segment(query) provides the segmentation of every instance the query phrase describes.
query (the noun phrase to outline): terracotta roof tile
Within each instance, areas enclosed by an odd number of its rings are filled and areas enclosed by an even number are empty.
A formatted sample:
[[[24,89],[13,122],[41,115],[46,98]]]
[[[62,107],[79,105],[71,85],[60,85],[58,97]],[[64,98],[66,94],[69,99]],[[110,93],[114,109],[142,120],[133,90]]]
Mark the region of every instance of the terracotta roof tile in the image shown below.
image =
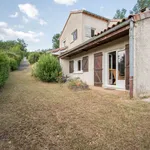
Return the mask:
[[[107,28],[100,32],[95,35],[96,36],[97,36],[107,31],[112,28],[113,28],[118,25],[132,18],[132,16],[135,22],[146,18],[150,17],[150,10],[145,11],[144,12],[142,11],[138,14],[133,15],[129,15],[128,17],[118,21],[117,24],[113,24],[112,26]]]
[[[52,53],[59,52],[57,51],[62,51],[68,48],[67,46],[65,47],[64,47],[56,49],[51,50]]]

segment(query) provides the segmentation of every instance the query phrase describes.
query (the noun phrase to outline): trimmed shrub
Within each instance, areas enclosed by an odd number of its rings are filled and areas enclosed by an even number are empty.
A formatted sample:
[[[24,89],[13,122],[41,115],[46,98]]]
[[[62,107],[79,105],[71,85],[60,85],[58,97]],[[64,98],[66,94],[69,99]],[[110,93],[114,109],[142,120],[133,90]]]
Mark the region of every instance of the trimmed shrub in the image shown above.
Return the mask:
[[[40,54],[36,52],[34,53],[29,54],[28,59],[31,65],[32,64],[36,63],[39,59],[40,55]]]
[[[46,82],[57,82],[57,79],[60,74],[61,70],[61,67],[59,62],[57,58],[56,58],[50,54],[43,54],[40,58],[36,65],[36,74],[39,79]]]
[[[89,86],[79,78],[74,78],[76,79],[70,79],[68,82],[68,88],[74,90],[88,90],[89,88]]]
[[[4,85],[9,75],[9,59],[7,55],[1,52],[0,53],[0,88]]]
[[[18,69],[18,64],[16,60],[12,58],[9,58],[10,64],[10,70],[13,71]]]

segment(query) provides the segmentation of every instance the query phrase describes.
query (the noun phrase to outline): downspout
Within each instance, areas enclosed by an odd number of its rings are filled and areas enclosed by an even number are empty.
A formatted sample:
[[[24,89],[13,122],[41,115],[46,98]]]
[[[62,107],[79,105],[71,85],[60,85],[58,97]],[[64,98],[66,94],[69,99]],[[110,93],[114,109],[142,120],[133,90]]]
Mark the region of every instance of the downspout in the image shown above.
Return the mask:
[[[129,39],[129,58],[130,56],[129,60],[130,72],[129,70],[130,74],[130,80],[129,78],[130,82],[130,86],[129,91],[130,89],[129,93],[130,91],[130,98],[133,98],[133,86],[134,82],[133,84],[134,74],[134,24],[133,17],[130,22],[130,26]]]

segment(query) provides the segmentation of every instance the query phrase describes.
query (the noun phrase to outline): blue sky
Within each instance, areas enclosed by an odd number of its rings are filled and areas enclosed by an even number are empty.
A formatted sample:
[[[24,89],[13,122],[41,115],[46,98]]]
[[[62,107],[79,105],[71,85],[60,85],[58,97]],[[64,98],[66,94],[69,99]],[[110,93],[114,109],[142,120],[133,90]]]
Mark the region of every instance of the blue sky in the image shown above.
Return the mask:
[[[70,11],[78,9],[85,9],[94,13],[110,18],[114,16],[116,9],[121,8],[126,8],[127,10],[131,10],[136,2],[136,0],[112,0],[114,1],[108,0],[1,0],[0,11],[0,40],[14,40],[18,38],[24,38],[24,39],[28,45],[28,50],[33,51],[39,49],[43,49],[52,48],[52,38],[54,34],[61,32],[66,21],[68,17]]]

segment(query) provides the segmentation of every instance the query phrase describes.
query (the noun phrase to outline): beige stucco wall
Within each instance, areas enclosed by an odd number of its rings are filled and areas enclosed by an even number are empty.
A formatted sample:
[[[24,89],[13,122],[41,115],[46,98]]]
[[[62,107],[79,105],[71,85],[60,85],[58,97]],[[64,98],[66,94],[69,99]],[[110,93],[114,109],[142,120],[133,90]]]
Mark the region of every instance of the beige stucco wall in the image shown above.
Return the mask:
[[[134,94],[137,96],[143,96],[150,95],[150,40],[150,18],[143,20],[136,23],[135,26],[134,32],[135,32],[135,39],[134,60]]]
[[[130,37],[126,36],[122,38],[121,38],[109,43],[103,45],[92,49],[87,52],[84,52],[77,55],[73,57],[68,60],[64,59],[61,59],[61,64],[63,68],[63,73],[66,75],[70,76],[72,78],[79,77],[85,82],[90,85],[94,85],[94,54],[99,52],[103,52],[103,87],[106,87],[107,85],[106,80],[107,78],[105,74],[105,71],[107,71],[107,67],[108,67],[106,63],[105,62],[107,61],[105,56],[105,52],[106,53],[110,51],[121,50],[125,48],[125,45],[129,43],[129,38]],[[75,73],[69,74],[69,61],[72,60],[76,60],[81,59],[85,56],[89,56],[89,71],[84,73]],[[67,67],[63,67],[64,63],[64,62]]]
[[[86,26],[91,27],[96,29],[95,33],[97,33],[107,28],[108,23],[107,22],[96,18],[85,14],[83,13],[79,13],[75,14],[71,14],[71,15],[62,34],[60,38],[60,47],[63,47],[63,44],[62,44],[65,39],[66,41],[66,46],[68,46],[68,50],[84,42],[89,39],[91,38],[87,37],[86,38],[85,32],[85,28]],[[72,40],[72,34],[77,28],[78,35],[77,40],[76,39],[73,43]]]
[[[95,30],[96,28],[95,33],[98,33],[102,31],[108,27],[108,22],[105,21],[94,17],[88,16],[90,15],[83,14],[83,26],[82,24],[83,32],[83,36],[82,34],[83,38],[83,41],[85,41],[91,38],[87,37],[86,36],[86,26],[91,28],[95,28]]]
[[[71,14],[71,15],[63,32],[60,38],[60,47],[63,47],[62,43],[65,39],[66,41],[66,47],[67,45],[69,50],[70,49],[82,43],[82,13],[77,13],[79,14]],[[78,35],[77,40],[76,39],[73,43],[72,40],[72,34],[77,28]]]

